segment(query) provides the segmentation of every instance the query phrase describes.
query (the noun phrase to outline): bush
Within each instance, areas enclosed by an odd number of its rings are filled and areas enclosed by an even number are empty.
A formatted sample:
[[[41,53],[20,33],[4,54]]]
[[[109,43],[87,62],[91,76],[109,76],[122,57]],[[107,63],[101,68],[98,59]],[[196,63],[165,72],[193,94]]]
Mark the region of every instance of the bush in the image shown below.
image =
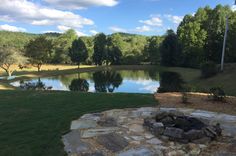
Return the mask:
[[[201,74],[203,78],[208,78],[213,76],[217,74],[218,71],[217,66],[214,62],[210,61],[208,62],[206,62],[201,65]]]
[[[225,93],[223,89],[219,87],[214,87],[216,88],[211,88],[210,91],[210,96],[213,100],[218,101],[225,101],[226,94]]]

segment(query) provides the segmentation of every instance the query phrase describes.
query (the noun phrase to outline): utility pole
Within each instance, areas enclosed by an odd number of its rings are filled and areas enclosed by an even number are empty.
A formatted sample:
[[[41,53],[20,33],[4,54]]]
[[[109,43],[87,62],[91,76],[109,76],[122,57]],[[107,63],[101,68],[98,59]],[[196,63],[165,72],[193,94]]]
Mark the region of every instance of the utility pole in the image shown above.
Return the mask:
[[[228,25],[228,16],[226,16],[226,25],[224,39],[222,52],[221,65],[221,69],[222,73],[224,69],[224,61],[225,51],[227,38],[228,28],[229,28]]]
[[[227,36],[229,27],[228,16],[226,16],[226,25],[224,37],[223,47],[222,51],[221,66],[221,70],[223,73],[224,67],[224,63],[225,51],[227,39]],[[236,5],[236,0],[235,0],[234,5]]]

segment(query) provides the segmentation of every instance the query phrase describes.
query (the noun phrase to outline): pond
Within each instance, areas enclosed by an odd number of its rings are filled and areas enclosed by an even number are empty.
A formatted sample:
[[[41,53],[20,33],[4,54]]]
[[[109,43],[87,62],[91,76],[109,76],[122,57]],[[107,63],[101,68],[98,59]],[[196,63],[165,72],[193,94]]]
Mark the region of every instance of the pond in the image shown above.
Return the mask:
[[[150,69],[146,70],[119,70],[117,71],[113,70],[99,71],[97,72],[79,73],[67,75],[62,75],[54,77],[41,78],[31,79],[33,80],[20,81],[12,82],[11,85],[18,87],[24,90],[58,90],[69,91],[92,92],[117,93],[153,93],[158,91],[162,92],[169,91],[176,91],[182,88],[182,84],[184,83],[181,78],[177,73],[167,72],[163,72],[159,73],[157,69]]]

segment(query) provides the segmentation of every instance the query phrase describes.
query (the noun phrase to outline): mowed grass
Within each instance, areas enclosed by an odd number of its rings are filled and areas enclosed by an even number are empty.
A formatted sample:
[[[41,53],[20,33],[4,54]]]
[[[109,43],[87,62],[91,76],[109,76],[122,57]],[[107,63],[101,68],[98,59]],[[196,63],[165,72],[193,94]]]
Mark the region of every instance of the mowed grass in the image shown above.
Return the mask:
[[[63,70],[74,69],[78,68],[78,66],[72,65],[61,65],[45,64],[47,65],[43,65],[41,69],[43,71],[58,70]],[[32,66],[28,66],[27,68],[19,69],[20,68],[16,65],[13,65],[14,69],[16,69],[14,74],[19,73],[33,72],[37,71],[37,68]],[[4,70],[0,68],[0,73],[1,75],[5,75],[6,74]],[[85,68],[90,67],[92,66],[81,66],[81,68]]]
[[[216,75],[212,77],[208,78],[201,78],[201,71],[197,69],[183,68],[174,67],[166,68],[168,70],[176,72],[180,74],[185,82],[187,82],[190,87],[191,85],[192,91],[201,92],[207,92],[213,87],[221,87],[225,91],[227,95],[236,96],[236,63],[230,63],[232,64],[227,64],[226,63],[224,72],[220,72]]]
[[[65,155],[62,142],[61,141],[61,136],[69,131],[71,121],[78,118],[84,114],[94,112],[98,112],[111,109],[132,107],[151,106],[158,104],[154,99],[153,95],[147,94],[98,94],[88,93],[66,92],[55,92],[17,91],[0,91],[0,156],[60,156]]]

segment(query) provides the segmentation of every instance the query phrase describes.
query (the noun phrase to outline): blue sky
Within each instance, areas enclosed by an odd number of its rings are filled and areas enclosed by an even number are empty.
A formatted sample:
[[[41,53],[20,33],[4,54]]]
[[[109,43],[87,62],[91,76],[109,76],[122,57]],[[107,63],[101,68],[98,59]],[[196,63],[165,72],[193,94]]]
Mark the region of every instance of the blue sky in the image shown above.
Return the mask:
[[[75,29],[79,36],[86,35],[93,35],[99,32],[103,32],[107,34],[115,32],[121,32],[134,33],[146,35],[159,35],[164,34],[166,30],[170,28],[176,30],[176,28],[181,21],[184,15],[189,14],[193,14],[199,7],[203,7],[207,5],[214,7],[218,4],[226,5],[224,4],[232,5],[234,0],[69,0],[71,1],[65,0],[0,0],[1,3],[0,8],[0,30],[20,31],[36,33],[53,32],[63,32],[71,28]]]

